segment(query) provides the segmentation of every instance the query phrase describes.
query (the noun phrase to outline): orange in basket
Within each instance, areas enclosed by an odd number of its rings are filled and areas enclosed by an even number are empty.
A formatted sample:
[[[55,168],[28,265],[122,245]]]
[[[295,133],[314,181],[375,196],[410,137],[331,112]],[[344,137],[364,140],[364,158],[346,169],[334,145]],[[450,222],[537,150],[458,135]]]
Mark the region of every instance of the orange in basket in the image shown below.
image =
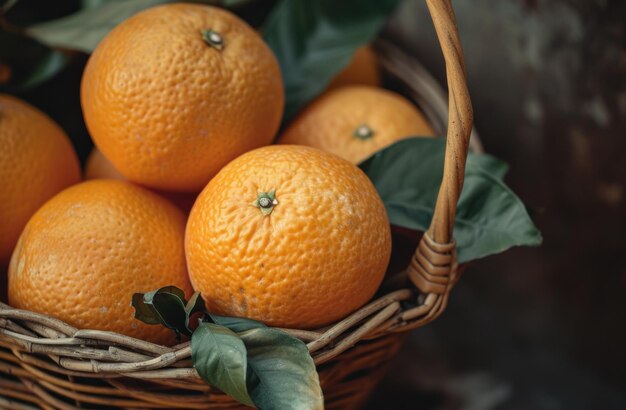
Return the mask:
[[[185,218],[181,211],[164,199],[153,193],[128,183],[111,180],[94,180],[77,185],[62,192],[45,204],[31,219],[20,237],[9,268],[9,303],[14,307],[48,314],[78,327],[113,331],[157,343],[170,344],[174,342],[174,336],[170,330],[160,326],[148,326],[134,319],[130,300],[134,292],[147,292],[162,286],[175,285],[190,294],[191,290],[186,271],[183,246]]]
[[[354,163],[359,163],[378,151],[401,139],[414,136],[435,136],[434,132],[425,118],[415,106],[399,94],[384,89],[368,86],[346,86],[323,94],[311,103],[290,125],[280,138],[278,143],[305,145],[321,149],[342,157]]]
[[[375,188],[366,175],[354,165],[333,155],[309,147],[280,145],[265,147],[246,153],[225,167],[208,185],[199,196],[191,212],[186,232],[185,245],[190,276],[195,290],[201,292],[210,311],[230,316],[248,317],[275,326],[307,328],[328,324],[347,315],[364,304],[374,295],[384,276],[391,252],[390,226],[384,206]]]

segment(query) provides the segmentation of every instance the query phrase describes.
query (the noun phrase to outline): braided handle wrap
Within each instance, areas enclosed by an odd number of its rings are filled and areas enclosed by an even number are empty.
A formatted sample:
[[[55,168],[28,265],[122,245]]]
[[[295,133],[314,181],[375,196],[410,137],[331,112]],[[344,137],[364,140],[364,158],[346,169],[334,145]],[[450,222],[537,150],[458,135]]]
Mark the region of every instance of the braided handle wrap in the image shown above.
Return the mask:
[[[465,166],[473,120],[473,113],[466,81],[464,59],[456,24],[456,20],[450,0],[426,0],[437,34],[446,64],[446,70],[449,93],[449,104],[448,125],[443,177],[430,227],[424,235],[413,257],[407,272],[411,280],[420,291],[424,293],[423,306],[405,312],[404,320],[412,320],[409,327],[417,327],[429,322],[441,314],[446,304],[449,291],[458,278],[455,243],[452,237],[456,208],[463,184]]]

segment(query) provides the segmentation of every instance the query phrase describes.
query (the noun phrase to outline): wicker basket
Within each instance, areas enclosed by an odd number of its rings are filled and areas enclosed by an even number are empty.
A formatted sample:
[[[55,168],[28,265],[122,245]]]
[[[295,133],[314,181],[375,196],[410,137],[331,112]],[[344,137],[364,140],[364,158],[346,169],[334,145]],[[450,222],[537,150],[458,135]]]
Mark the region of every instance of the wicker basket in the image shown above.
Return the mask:
[[[423,236],[404,275],[391,278],[383,286],[378,298],[334,325],[315,331],[284,329],[306,343],[317,366],[327,409],[350,409],[359,407],[383,374],[386,365],[399,349],[407,331],[425,325],[440,315],[445,308],[450,290],[458,278],[455,245],[451,235],[457,202],[463,182],[463,173],[472,127],[472,112],[465,79],[463,57],[450,0],[427,0],[446,63],[450,94],[444,174],[431,226]],[[241,408],[240,404],[200,379],[191,362],[191,349],[188,342],[170,348],[108,332],[77,329],[54,318],[0,304],[0,408],[27,409],[143,408],[226,409]],[[424,111],[436,128],[445,128],[443,92],[417,63],[387,43],[378,43],[384,73],[404,84],[404,90]],[[473,148],[479,150],[478,141],[474,139]]]

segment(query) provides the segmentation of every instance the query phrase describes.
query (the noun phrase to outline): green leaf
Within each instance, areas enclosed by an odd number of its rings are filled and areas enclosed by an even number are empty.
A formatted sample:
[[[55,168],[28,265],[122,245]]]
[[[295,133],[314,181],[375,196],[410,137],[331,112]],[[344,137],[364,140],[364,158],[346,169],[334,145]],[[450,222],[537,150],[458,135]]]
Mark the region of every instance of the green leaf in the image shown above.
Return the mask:
[[[263,36],[274,52],[279,61],[285,85],[286,96],[285,121],[289,120],[302,106],[322,92],[336,73],[342,70],[349,62],[355,50],[362,45],[370,42],[383,25],[387,17],[395,8],[400,0],[385,0],[373,1],[345,0],[341,1],[331,0],[281,0],[274,8],[263,28]]]
[[[172,294],[182,300],[185,300],[185,295],[183,290],[175,286],[169,286],[161,287],[155,291],[149,292],[145,294],[144,299],[148,301],[152,301],[157,294],[164,293],[168,293]]]
[[[190,316],[197,312],[201,312],[205,310],[205,305],[200,293],[199,292],[195,292],[186,304],[185,311],[187,315],[187,320],[189,320]]]
[[[38,85],[51,78],[65,68],[71,60],[61,52],[51,49],[35,40],[14,32],[10,32],[0,28],[0,63],[9,68],[11,74],[7,84],[0,84],[0,87],[10,89],[28,89]]]
[[[216,0],[210,3],[215,3],[215,4],[225,8],[239,8],[258,1],[259,0]]]
[[[493,176],[499,179],[503,179],[506,175],[509,169],[508,164],[488,154],[472,154],[472,161],[477,165],[483,168],[487,172]]]
[[[198,293],[194,294],[189,302],[186,301],[184,291],[174,286],[167,286],[154,291],[143,294],[139,293],[134,294],[132,298],[132,305],[135,309],[134,317],[139,320],[147,324],[160,324],[174,331],[178,337],[182,334],[191,336],[192,332],[189,326],[190,317],[193,313],[204,310],[204,304]]]
[[[247,406],[253,406],[253,402],[248,393],[246,382],[247,367],[246,348],[238,335],[226,327],[210,323],[201,323],[191,337],[192,359],[195,367],[201,377],[206,381]]]
[[[143,301],[147,305],[152,306],[157,316],[161,319],[161,323],[168,328],[174,331],[178,338],[180,334],[191,335],[191,331],[186,327],[187,318],[185,310],[185,301],[175,294],[166,292],[159,292],[152,295],[148,294],[144,295]]]
[[[82,8],[86,8],[86,9],[90,8],[99,7],[111,0],[82,0],[81,2]]]
[[[501,180],[503,165],[494,159],[477,159],[476,155],[470,154],[467,161],[464,186],[458,205],[454,229],[454,237],[457,243],[459,261],[464,262],[504,251],[514,246],[535,246],[541,243],[541,235],[530,218],[523,203]],[[379,152],[360,164],[361,169],[368,175],[375,185],[385,205],[392,224],[412,229],[425,231],[430,224],[439,187],[442,177],[445,139],[410,138],[399,142]]]
[[[208,314],[215,323],[209,330],[203,329],[204,332],[222,327],[239,335],[247,352],[246,390],[256,406],[264,410],[279,409],[323,409],[323,398],[316,369],[306,345],[301,341],[278,329],[270,328],[259,322],[250,319],[229,317]],[[207,358],[209,350],[192,354],[194,365],[205,380],[221,389],[223,388],[207,378],[222,380],[214,374],[217,370],[210,366],[219,366],[212,362],[220,359],[217,357]],[[195,331],[192,337],[192,351],[201,346]],[[199,365],[204,370],[212,374],[206,377],[200,373]],[[229,387],[233,383],[228,378]],[[236,373],[239,381],[240,373]]]
[[[209,316],[213,321],[215,323],[226,327],[237,333],[240,333],[249,330],[258,328],[262,328],[266,327],[263,323],[250,319],[245,318],[231,317],[227,317],[209,313]]]
[[[27,29],[27,33],[45,44],[52,46],[91,52],[108,32],[119,23],[143,9],[168,2],[164,0],[112,0],[104,2],[90,2],[89,7],[78,12],[62,18],[31,26]]]
[[[144,303],[144,294],[140,293],[135,293],[132,297],[132,306],[135,310],[133,317],[147,324],[154,325],[162,324],[162,320],[159,314],[155,310],[153,306],[149,304]]]
[[[92,52],[100,41],[117,25],[135,14],[145,9],[162,4],[174,2],[173,0],[82,0],[83,9],[68,16],[30,26],[26,31],[29,35],[48,45],[67,49],[78,50],[88,53]],[[191,2],[220,6],[233,9],[237,9],[246,6],[255,0],[197,0]]]
[[[256,377],[248,382],[248,390],[252,399],[257,407],[266,410],[275,410],[324,409],[323,397],[316,368],[307,348],[303,342],[278,329],[266,327],[260,327],[239,333],[248,351],[248,364],[251,370]]]

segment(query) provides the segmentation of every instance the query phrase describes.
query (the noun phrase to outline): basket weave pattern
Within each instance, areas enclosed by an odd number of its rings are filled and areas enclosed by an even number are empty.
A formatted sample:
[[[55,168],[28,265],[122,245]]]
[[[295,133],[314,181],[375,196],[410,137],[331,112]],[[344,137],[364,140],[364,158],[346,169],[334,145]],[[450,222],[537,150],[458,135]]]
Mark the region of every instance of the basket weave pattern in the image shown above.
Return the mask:
[[[0,303],[0,408],[23,409],[143,408],[228,409],[242,407],[237,402],[202,381],[191,363],[191,348],[188,342],[169,348],[109,332],[77,329],[61,321],[41,314],[15,309]],[[465,78],[463,57],[450,0],[427,0],[446,63],[449,93],[448,122],[444,174],[431,225],[417,248],[400,286],[383,285],[383,289],[392,289],[334,325],[313,331],[282,329],[306,343],[318,369],[327,409],[356,409],[383,374],[384,368],[400,347],[405,331],[425,325],[440,315],[445,308],[450,290],[459,277],[452,231],[457,202],[462,188],[464,169],[472,123],[472,112]],[[381,46],[382,67],[411,87],[410,70],[404,56],[391,46]]]
[[[130,408],[237,409],[244,408],[241,404],[202,381],[191,367],[188,343],[164,353],[150,353],[144,350],[147,346],[125,346],[121,343],[101,343],[102,339],[89,339],[73,338],[75,345],[66,338],[63,345],[23,343],[16,343],[3,335],[0,339],[0,373],[11,377],[0,379],[0,408],[33,409],[27,403],[46,409],[113,408]],[[386,363],[395,355],[403,340],[403,333],[362,342],[334,360],[318,366],[318,370],[328,409],[345,409],[354,408],[362,403],[384,373]],[[132,358],[146,362],[159,363],[177,360],[176,364],[160,370],[144,370],[128,371],[129,363]],[[151,369],[151,366],[134,362],[141,369]],[[93,366],[92,371],[85,371],[85,366]],[[36,328],[35,322],[27,322]],[[112,371],[112,366],[121,370]]]

